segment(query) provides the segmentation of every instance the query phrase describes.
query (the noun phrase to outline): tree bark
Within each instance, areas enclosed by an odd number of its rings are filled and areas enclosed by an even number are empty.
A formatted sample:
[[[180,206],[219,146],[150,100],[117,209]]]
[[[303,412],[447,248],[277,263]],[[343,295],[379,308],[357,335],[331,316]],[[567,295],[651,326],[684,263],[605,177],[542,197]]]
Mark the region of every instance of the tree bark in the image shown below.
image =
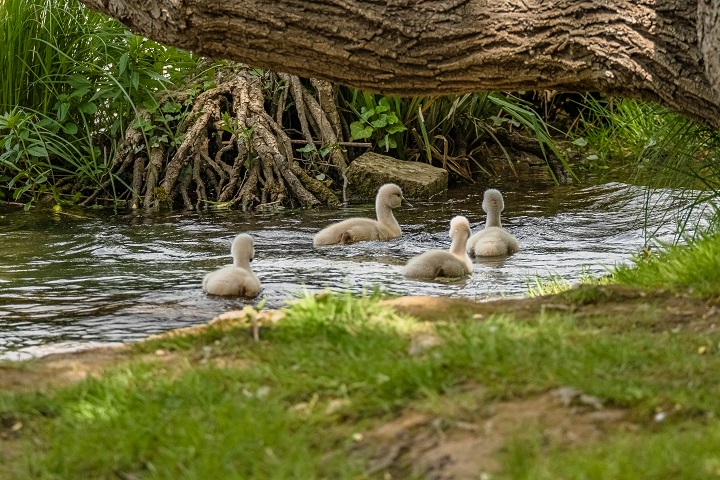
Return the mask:
[[[398,95],[445,94],[484,90],[507,91],[535,89],[552,89],[570,91],[598,91],[659,102],[715,127],[720,127],[720,0],[578,0],[331,0],[82,0],[86,5],[116,17],[136,33],[212,57],[232,59],[252,65],[307,77],[320,78],[369,90]]]

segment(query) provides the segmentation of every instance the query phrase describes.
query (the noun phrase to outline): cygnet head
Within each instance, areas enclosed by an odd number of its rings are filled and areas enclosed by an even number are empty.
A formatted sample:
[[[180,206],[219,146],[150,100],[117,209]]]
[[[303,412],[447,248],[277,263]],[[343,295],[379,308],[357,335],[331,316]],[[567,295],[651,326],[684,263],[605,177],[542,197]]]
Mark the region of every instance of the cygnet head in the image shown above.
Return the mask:
[[[470,224],[467,218],[463,216],[456,216],[451,220],[449,234],[450,238],[452,239],[460,232],[464,232],[468,238],[470,235]]]
[[[401,188],[395,184],[390,183],[384,185],[378,190],[377,199],[378,206],[381,205],[385,205],[392,209],[399,208],[401,205],[404,199]]]
[[[234,260],[235,265],[244,261],[252,261],[254,257],[254,253],[253,240],[251,236],[243,233],[236,236],[231,247],[231,254]]]
[[[485,191],[483,200],[482,207],[485,212],[489,214],[492,212],[497,212],[498,214],[504,210],[504,204],[503,197],[500,191],[493,189],[489,189]]]

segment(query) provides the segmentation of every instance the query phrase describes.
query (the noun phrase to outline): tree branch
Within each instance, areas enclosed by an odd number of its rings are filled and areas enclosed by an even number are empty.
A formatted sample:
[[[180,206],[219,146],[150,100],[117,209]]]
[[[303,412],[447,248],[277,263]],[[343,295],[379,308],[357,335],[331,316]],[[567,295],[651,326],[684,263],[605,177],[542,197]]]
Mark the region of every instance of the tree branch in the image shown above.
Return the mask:
[[[116,17],[139,34],[212,57],[228,58],[256,66],[397,95],[443,94],[485,90],[503,91],[537,89],[603,92],[660,102],[712,126],[720,127],[720,0],[639,0],[544,1],[540,0],[399,0],[380,2],[369,0],[246,0],[242,2],[231,0],[82,0],[86,5]]]

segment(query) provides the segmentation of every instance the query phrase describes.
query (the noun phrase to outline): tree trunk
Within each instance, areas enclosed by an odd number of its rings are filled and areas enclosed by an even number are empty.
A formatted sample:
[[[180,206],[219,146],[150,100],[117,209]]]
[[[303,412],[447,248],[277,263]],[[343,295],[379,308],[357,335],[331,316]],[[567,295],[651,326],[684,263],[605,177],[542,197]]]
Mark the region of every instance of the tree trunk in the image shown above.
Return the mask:
[[[402,96],[459,93],[482,90],[504,91],[546,89],[573,91],[597,91],[660,102],[714,127],[720,127],[720,0],[639,0],[588,0],[581,2],[570,0],[392,0],[380,2],[369,0],[211,0],[82,0],[86,5],[116,17],[137,33],[212,57],[232,59],[256,66]]]

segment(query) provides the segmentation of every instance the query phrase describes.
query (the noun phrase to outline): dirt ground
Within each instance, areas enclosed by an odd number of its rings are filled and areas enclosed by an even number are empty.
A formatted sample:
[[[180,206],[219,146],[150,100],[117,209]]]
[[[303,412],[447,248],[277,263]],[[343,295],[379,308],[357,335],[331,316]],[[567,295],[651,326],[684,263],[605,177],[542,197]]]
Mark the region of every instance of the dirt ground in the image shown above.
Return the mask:
[[[368,472],[385,472],[385,478],[402,478],[410,472],[422,478],[438,480],[487,478],[498,469],[497,454],[512,441],[531,438],[545,445],[571,445],[601,440],[608,432],[635,428],[625,411],[603,406],[599,400],[567,386],[528,397],[499,401],[483,400],[484,392],[482,386],[468,385],[465,394],[477,400],[477,405],[486,405],[473,412],[448,413],[440,416],[410,410],[356,439],[355,452],[370,457]],[[513,315],[520,320],[532,320],[541,312],[565,312],[573,314],[578,321],[622,317],[624,321],[608,323],[608,327],[620,330],[643,328],[655,331],[682,329],[697,331],[716,331],[720,325],[720,303],[664,292],[648,292],[617,286],[589,286],[575,289],[560,295],[523,299],[512,299],[478,303],[463,299],[430,297],[404,297],[383,301],[400,313],[410,314],[424,321],[448,320],[472,316],[480,321],[492,314],[504,313]],[[0,388],[3,392],[46,391],[99,373],[105,368],[145,356],[172,364],[174,353],[160,351],[138,355],[127,347],[119,346],[53,355],[27,362],[0,364]],[[9,460],[14,432],[22,428],[14,418],[0,418],[0,445],[5,451],[5,460]],[[238,311],[222,315],[211,322],[216,328],[228,328],[238,324],[250,325],[246,312]],[[284,316],[280,311],[262,311],[256,317],[260,325],[278,321]],[[433,337],[415,339],[420,350],[432,344]],[[206,328],[202,326],[167,333],[173,335],[196,332]]]
[[[390,478],[406,478],[408,473],[421,478],[437,480],[488,478],[499,469],[498,454],[513,441],[536,441],[545,448],[549,446],[572,446],[600,440],[608,432],[635,428],[623,410],[603,407],[599,400],[569,387],[562,387],[536,396],[493,403],[476,413],[475,418],[454,419],[450,416],[432,416],[415,412],[407,412],[400,417],[364,435],[358,444],[358,449],[371,451],[369,472],[387,471]],[[483,389],[478,387],[473,389],[478,399],[482,403]]]

